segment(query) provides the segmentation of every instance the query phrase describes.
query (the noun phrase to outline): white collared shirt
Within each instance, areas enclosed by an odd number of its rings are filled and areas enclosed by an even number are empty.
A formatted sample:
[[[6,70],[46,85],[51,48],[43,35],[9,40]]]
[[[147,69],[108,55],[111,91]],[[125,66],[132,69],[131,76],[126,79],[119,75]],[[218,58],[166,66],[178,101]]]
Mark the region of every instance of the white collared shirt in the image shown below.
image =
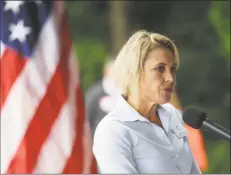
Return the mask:
[[[164,130],[157,125],[150,122],[149,120],[142,116],[130,106],[122,96],[119,96],[114,108],[107,116],[103,118],[97,127],[94,135],[93,152],[97,162],[100,172],[109,174],[118,173],[122,174],[133,173],[190,173],[197,174],[201,173],[192,155],[187,138],[187,132],[183,125],[183,123],[180,112],[170,104],[161,105],[157,108]]]

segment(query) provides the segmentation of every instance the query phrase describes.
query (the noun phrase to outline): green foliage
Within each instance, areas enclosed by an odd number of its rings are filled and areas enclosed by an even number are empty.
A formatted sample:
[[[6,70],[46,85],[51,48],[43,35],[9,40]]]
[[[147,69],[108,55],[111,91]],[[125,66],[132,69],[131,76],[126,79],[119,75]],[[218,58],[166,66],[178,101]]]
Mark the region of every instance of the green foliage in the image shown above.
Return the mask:
[[[218,47],[219,39],[216,32],[211,25],[208,16],[208,10],[209,12],[211,2],[207,1],[196,1],[192,3],[179,1],[174,4],[166,19],[167,25],[165,32],[168,36],[174,40],[179,50],[180,58],[180,68],[177,74],[177,80],[178,90],[183,106],[186,107],[193,104],[202,108],[209,112],[211,111],[211,116],[224,116],[217,119],[218,121],[223,124],[229,125],[227,121],[231,119],[229,118],[230,114],[230,76],[226,61],[223,55],[215,49]]]
[[[230,175],[230,145],[228,141],[221,140],[217,141],[213,140],[210,140],[206,142],[206,148],[208,153],[209,167],[207,171],[203,173],[210,174],[216,174],[229,173]]]
[[[80,65],[80,76],[82,80],[81,81],[84,92],[89,88],[89,86],[93,84],[96,80],[100,79],[102,75],[103,65],[107,55],[106,49],[104,45],[98,41],[92,40],[94,39],[88,39],[86,38],[83,40],[78,41],[75,45],[77,54],[78,61]]]
[[[107,9],[108,4],[107,1],[65,1],[65,4],[67,8],[67,12],[71,26],[71,32],[74,39],[78,41],[82,39],[85,39],[85,37],[89,38],[93,38],[97,40],[103,41],[106,47],[109,41],[110,40],[106,40],[109,38],[109,29]]]
[[[228,61],[229,64],[230,62],[230,1],[214,1],[211,3],[211,7],[209,11],[209,17],[210,21],[216,32],[220,40],[219,45],[219,53],[221,52],[225,57]]]

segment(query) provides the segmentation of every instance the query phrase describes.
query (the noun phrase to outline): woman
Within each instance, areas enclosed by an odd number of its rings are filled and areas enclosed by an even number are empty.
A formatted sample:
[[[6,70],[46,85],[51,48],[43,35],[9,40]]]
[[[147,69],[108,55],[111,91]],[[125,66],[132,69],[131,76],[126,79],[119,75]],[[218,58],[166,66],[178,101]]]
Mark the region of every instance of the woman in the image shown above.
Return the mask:
[[[99,167],[100,173],[160,173],[201,173],[192,155],[188,142],[186,129],[184,128],[181,113],[169,103],[176,84],[176,71],[179,66],[179,61],[177,48],[170,39],[162,35],[145,31],[137,31],[127,42],[122,49],[114,63],[112,75],[121,93],[112,111],[101,121],[97,127],[94,137],[93,151]]]

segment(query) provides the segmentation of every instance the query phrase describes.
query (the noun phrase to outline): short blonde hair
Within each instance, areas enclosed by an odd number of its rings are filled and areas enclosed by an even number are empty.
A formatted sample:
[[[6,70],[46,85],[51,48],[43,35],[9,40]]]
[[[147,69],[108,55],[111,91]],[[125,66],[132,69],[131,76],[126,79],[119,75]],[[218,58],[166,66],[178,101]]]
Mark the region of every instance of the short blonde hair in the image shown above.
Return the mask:
[[[140,30],[132,35],[126,43],[122,48],[117,57],[115,61],[111,72],[111,76],[117,86],[122,94],[126,96],[131,92],[138,93],[140,82],[141,74],[143,70],[147,55],[152,50],[160,47],[169,49],[173,54],[178,68],[179,66],[179,60],[178,51],[174,43],[167,37],[160,34],[156,33],[149,32],[145,30]]]

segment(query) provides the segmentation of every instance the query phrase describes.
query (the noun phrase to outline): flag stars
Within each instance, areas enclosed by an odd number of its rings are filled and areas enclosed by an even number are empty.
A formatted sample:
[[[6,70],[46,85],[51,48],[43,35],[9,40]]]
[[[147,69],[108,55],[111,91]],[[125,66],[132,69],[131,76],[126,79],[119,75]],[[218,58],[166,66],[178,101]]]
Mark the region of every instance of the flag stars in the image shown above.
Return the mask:
[[[29,33],[30,35],[31,29],[30,27],[26,27],[24,24],[23,20],[21,20],[15,25],[16,24],[11,24],[9,27],[9,29],[11,32],[10,38],[8,38],[12,41],[16,40],[16,39],[22,43],[23,42],[26,40],[26,37]]]
[[[6,3],[4,7],[4,11],[8,11],[9,10],[13,11],[14,14],[17,14],[19,12],[20,8],[21,5],[24,4],[24,1],[5,1],[5,3]]]

